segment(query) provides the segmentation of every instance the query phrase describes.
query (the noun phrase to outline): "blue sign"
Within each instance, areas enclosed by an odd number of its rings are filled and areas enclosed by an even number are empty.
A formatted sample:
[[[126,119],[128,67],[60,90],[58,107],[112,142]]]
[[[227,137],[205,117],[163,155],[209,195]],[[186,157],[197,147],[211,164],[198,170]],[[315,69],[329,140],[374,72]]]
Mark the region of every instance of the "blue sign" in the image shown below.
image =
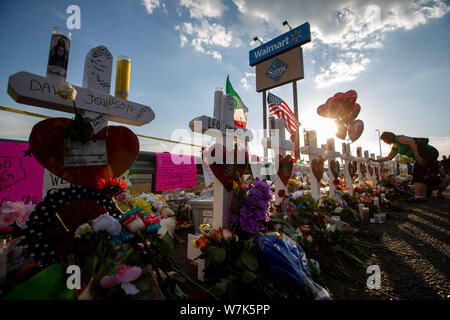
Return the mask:
[[[281,61],[278,58],[274,60],[269,68],[266,73],[266,76],[273,80],[273,81],[278,82],[285,72],[287,70],[288,66],[285,62]]]
[[[264,44],[254,49],[249,52],[249,62],[250,66],[254,66],[254,65],[275,55],[294,47],[307,43],[311,41],[310,32],[310,26],[308,22],[302,25],[295,28],[284,34],[279,36]]]

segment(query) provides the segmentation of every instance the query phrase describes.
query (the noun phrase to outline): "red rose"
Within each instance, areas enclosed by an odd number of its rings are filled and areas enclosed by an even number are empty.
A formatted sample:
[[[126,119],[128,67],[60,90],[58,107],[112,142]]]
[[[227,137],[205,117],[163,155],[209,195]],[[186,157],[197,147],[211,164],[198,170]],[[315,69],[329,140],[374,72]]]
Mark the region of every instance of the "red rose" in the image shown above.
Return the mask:
[[[322,224],[324,222],[325,216],[321,215],[318,215],[314,216],[314,221],[318,224]]]
[[[280,197],[284,197],[285,193],[286,195],[286,190],[282,189],[284,190],[279,190],[278,193],[279,198]]]

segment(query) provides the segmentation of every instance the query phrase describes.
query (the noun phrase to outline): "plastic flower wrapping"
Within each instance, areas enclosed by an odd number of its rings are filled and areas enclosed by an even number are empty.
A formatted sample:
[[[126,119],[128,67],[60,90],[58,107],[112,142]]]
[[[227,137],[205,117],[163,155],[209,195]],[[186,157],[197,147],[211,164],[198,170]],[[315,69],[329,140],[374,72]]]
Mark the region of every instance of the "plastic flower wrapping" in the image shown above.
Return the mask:
[[[259,259],[268,267],[270,271],[277,275],[281,279],[287,282],[293,282],[301,285],[305,285],[310,289],[317,300],[330,300],[331,298],[330,294],[326,290],[311,279],[311,274],[308,265],[306,255],[300,246],[288,236],[284,235],[279,236],[271,234],[265,234],[255,237],[253,241],[260,249]]]

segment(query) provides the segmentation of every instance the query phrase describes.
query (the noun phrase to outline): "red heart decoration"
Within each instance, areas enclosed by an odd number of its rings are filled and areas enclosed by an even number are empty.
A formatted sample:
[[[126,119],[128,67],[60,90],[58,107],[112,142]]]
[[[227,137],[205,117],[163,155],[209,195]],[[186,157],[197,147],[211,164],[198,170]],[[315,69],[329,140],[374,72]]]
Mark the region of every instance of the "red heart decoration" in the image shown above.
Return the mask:
[[[326,103],[322,105],[317,108],[317,113],[321,116],[326,118],[330,118],[335,119],[336,117],[336,104],[333,103],[333,98],[330,97],[326,102]]]
[[[134,163],[139,153],[139,142],[137,136],[128,128],[121,126],[108,126],[93,136],[93,140],[106,140],[106,145],[108,160],[108,165],[72,167],[64,167],[64,128],[72,124],[73,120],[66,118],[53,118],[41,121],[34,126],[29,138],[30,150],[38,162],[54,174],[72,184],[97,189],[97,182],[101,179],[115,178],[119,177],[129,169]]]
[[[216,178],[220,181],[227,191],[232,191],[233,187],[233,180],[234,182],[237,174],[242,176],[245,172],[249,163],[248,151],[245,152],[245,164],[237,164],[237,149],[234,149],[234,153],[233,158],[234,159],[233,164],[227,164],[224,155],[231,156],[232,151],[228,151],[225,146],[217,144],[212,147],[211,156],[216,157],[216,151],[221,152],[220,156],[223,160],[224,164],[220,164],[214,163],[209,165],[212,171]]]
[[[368,170],[371,177],[373,173],[373,169],[372,166],[368,165]]]
[[[329,164],[329,169],[335,178],[337,178],[339,174],[340,170],[340,167],[338,162],[334,160],[331,160]]]
[[[349,173],[352,179],[355,177],[357,170],[357,163],[355,161],[348,163],[348,167]]]
[[[313,159],[311,162],[311,167],[314,175],[317,181],[320,182],[324,172],[324,160],[322,159],[316,160],[318,159]]]
[[[278,162],[279,167],[277,173],[284,185],[288,185],[287,184],[291,176],[293,169],[293,163],[291,155],[287,155],[283,158],[280,154],[279,157],[279,164]]]

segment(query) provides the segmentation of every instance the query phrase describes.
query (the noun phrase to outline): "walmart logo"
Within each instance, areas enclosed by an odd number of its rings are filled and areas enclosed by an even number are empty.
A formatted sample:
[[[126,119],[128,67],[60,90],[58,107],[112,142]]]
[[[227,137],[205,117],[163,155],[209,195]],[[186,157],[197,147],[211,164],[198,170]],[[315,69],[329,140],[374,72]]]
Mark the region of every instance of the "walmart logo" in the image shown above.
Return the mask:
[[[290,41],[291,43],[295,43],[300,42],[302,37],[301,32],[302,30],[300,29],[298,30],[294,30],[294,31],[290,36]]]
[[[277,58],[277,59],[274,60],[269,68],[266,73],[266,76],[273,80],[273,81],[278,82],[286,71],[289,65],[282,61]]]

